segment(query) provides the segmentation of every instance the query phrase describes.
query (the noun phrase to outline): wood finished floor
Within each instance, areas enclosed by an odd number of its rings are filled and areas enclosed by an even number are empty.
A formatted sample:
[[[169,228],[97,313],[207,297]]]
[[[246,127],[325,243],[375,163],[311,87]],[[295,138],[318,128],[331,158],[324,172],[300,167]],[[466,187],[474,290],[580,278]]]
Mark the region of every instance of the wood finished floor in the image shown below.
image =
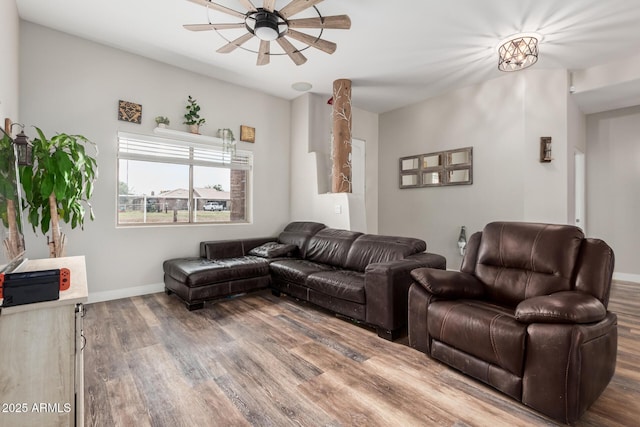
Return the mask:
[[[495,391],[406,346],[406,338],[392,343],[381,339],[373,332],[286,297],[276,298],[266,291],[207,305],[201,310],[189,313],[176,297],[161,293],[88,305],[84,325],[87,344],[84,351],[85,369],[85,423],[89,426],[413,426],[548,426],[556,423]],[[618,314],[619,324],[618,360],[615,376],[601,397],[579,421],[578,426],[631,426],[640,424],[640,284],[615,282],[609,309]]]

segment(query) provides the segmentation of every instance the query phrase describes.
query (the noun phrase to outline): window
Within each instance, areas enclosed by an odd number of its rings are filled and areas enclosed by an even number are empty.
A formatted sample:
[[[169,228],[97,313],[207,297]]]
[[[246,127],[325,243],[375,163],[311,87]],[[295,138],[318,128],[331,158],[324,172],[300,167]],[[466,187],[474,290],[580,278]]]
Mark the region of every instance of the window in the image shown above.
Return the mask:
[[[182,141],[180,133],[174,131],[178,138],[165,138],[119,132],[118,137],[118,174],[117,219],[118,225],[217,223],[227,223],[248,222],[248,187],[252,163],[252,153],[226,149],[213,138],[201,136],[186,136],[198,142]]]

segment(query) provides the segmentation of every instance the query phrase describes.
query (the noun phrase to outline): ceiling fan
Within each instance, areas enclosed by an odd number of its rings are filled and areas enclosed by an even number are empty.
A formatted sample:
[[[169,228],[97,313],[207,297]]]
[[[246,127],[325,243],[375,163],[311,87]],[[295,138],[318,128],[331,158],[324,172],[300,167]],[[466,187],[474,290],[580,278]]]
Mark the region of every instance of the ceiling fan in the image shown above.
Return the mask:
[[[288,55],[296,65],[301,65],[308,60],[301,52],[312,46],[331,55],[336,49],[336,44],[321,38],[324,29],[349,29],[352,24],[348,15],[322,16],[315,5],[324,0],[292,0],[285,6],[279,10],[275,9],[276,0],[264,0],[262,7],[255,7],[251,0],[238,0],[247,10],[246,14],[208,0],[187,0],[192,2],[223,13],[239,18],[242,22],[230,23],[188,24],[183,27],[191,31],[202,31],[215,30],[229,42],[216,51],[220,53],[230,53],[238,47],[258,54],[257,65],[267,65],[272,55]],[[237,38],[230,40],[218,31],[229,29],[246,29],[246,33]],[[295,19],[290,18],[310,8],[314,9],[317,16]],[[260,39],[258,51],[250,49],[242,46],[254,37]],[[280,53],[271,52],[271,41],[276,41],[284,52]],[[315,29],[320,31],[317,35],[311,35],[294,29]],[[307,46],[299,49],[290,42],[287,36]]]

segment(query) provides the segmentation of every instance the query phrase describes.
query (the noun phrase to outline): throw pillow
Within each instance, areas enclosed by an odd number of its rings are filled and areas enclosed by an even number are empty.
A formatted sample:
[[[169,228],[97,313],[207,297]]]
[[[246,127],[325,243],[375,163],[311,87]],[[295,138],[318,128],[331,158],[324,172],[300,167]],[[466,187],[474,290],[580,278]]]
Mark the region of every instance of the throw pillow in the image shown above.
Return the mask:
[[[291,254],[297,250],[297,246],[292,244],[285,244],[274,242],[268,242],[264,244],[254,248],[249,251],[248,254],[265,258],[273,258],[291,256]]]

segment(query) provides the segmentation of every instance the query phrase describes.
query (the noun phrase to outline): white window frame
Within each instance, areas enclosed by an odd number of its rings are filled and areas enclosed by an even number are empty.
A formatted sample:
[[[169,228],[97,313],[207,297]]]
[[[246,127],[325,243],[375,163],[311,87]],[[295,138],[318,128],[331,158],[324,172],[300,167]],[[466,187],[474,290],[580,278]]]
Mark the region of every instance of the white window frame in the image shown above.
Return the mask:
[[[125,132],[117,132],[118,142],[116,166],[116,227],[155,227],[197,225],[230,225],[251,223],[251,208],[253,196],[251,185],[253,164],[253,151],[238,150],[225,145],[222,139],[218,138],[165,129],[162,133],[170,136],[169,138],[150,135]],[[128,160],[185,165],[189,167],[188,216],[189,222],[171,222],[149,223],[145,222],[131,223],[120,223],[118,214],[119,204],[119,196],[120,160]],[[193,166],[213,167],[248,171],[245,193],[245,219],[241,221],[208,221],[194,222],[193,189]]]

